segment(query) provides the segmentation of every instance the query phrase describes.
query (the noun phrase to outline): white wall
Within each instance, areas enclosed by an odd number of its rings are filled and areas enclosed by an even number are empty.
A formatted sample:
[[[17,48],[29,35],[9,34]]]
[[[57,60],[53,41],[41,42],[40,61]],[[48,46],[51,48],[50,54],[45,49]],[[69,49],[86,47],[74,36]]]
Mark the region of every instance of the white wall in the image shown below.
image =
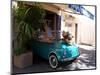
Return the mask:
[[[91,19],[85,16],[77,16],[76,21],[78,24],[78,43],[83,43],[93,45],[95,45],[95,20],[91,20]]]
[[[75,23],[79,24],[78,25],[77,32],[77,43],[82,43],[91,45],[95,45],[95,19],[93,20],[83,15],[79,15],[70,13],[71,15],[75,17],[75,19],[73,20],[66,20],[66,22],[71,23],[72,23],[72,31],[74,38],[73,40],[75,41]],[[62,30],[66,31],[69,29],[65,27],[65,21],[62,19],[64,18],[63,15],[64,17],[63,13],[62,15],[61,18],[62,16],[61,23],[61,31],[64,31]],[[68,14],[69,16],[69,13],[65,13]],[[61,37],[62,37],[62,36],[61,35]]]

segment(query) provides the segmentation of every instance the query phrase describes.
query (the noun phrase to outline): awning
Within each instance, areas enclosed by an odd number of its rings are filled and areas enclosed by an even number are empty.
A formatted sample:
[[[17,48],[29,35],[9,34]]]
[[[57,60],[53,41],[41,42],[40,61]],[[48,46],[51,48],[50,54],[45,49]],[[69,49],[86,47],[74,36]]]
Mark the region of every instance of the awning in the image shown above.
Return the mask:
[[[76,13],[87,16],[89,18],[93,20],[94,19],[94,15],[83,7],[82,5],[70,4],[68,4],[68,7],[74,10],[75,12]]]

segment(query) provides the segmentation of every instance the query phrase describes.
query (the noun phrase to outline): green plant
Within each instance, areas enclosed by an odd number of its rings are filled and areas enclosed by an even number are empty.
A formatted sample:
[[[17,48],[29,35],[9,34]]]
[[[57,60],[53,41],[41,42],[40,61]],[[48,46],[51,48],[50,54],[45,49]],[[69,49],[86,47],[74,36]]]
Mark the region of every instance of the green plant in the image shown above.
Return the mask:
[[[24,4],[20,2],[19,2],[18,6],[15,10],[14,8],[13,14],[14,13],[15,24],[14,22],[16,34],[17,36],[16,37],[16,41],[14,42],[17,42],[17,49],[14,49],[14,53],[17,55],[19,55],[25,52],[27,52],[27,48],[29,48],[27,46],[29,45],[29,41],[36,35],[37,30],[41,27],[43,23],[43,19],[45,14],[44,15],[44,10],[41,8],[40,8],[39,4],[33,4],[36,6],[32,7],[34,6],[31,7]]]
[[[20,48],[16,48],[14,51],[15,55],[19,55],[25,52],[25,50]]]

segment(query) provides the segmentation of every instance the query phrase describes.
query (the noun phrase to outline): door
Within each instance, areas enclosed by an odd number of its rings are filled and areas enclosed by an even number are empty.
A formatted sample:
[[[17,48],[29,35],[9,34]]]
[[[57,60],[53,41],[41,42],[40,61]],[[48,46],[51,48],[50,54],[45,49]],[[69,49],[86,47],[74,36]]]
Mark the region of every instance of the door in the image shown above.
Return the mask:
[[[78,25],[79,24],[75,23],[75,43],[77,43],[77,37],[78,31],[77,33],[78,29],[77,31],[78,27]]]

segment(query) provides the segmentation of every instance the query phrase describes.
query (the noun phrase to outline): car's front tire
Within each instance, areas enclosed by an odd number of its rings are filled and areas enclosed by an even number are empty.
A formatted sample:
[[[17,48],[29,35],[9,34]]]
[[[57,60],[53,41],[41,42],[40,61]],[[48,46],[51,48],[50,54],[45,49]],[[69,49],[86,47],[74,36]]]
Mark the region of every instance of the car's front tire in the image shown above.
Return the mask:
[[[58,59],[57,58],[55,54],[51,54],[49,57],[49,63],[51,67],[52,68],[56,69],[59,65]]]

